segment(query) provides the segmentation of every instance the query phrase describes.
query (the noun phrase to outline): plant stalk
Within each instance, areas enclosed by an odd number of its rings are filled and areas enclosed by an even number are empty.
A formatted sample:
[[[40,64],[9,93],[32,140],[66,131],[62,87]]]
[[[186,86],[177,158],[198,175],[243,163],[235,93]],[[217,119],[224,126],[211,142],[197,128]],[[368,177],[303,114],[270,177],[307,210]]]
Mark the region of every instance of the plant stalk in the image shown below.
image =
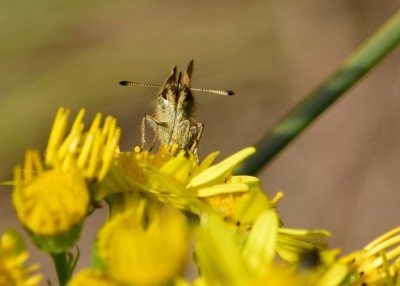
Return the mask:
[[[55,254],[51,254],[55,267],[58,279],[59,285],[62,286],[66,286],[66,285],[71,277],[71,270],[68,262],[66,252],[61,252],[63,253]]]
[[[330,106],[342,95],[355,84],[399,44],[400,40],[400,10],[390,18],[341,64],[331,76],[312,92],[290,112],[282,119],[255,145],[257,152],[248,158],[235,170],[235,174],[243,174],[254,175],[266,164],[273,158],[289,143],[295,138],[324,111]]]

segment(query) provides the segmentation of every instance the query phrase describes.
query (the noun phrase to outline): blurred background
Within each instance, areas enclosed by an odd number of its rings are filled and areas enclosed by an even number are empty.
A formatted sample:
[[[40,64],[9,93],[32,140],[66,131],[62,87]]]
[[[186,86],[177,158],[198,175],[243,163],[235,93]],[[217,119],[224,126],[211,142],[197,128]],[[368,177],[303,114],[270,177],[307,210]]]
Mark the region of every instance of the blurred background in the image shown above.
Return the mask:
[[[221,150],[220,159],[256,142],[281,117],[331,73],[360,43],[400,7],[396,0],[319,0],[285,1],[275,0],[231,1],[127,1],[48,1],[2,0],[0,12],[0,129],[1,134],[0,165],[1,181],[10,180],[12,167],[23,162],[24,151],[28,148],[44,150],[56,111],[61,106],[71,108],[73,117],[82,106],[87,109],[86,122],[90,122],[96,112],[115,116],[122,128],[121,150],[127,151],[140,143],[140,124],[143,114],[152,112],[157,89],[122,87],[117,82],[125,80],[162,84],[176,63],[182,71],[191,59],[195,61],[192,85],[199,88],[230,89],[236,91],[236,96],[228,97],[196,92],[197,120],[206,124],[200,147],[201,159],[214,150]],[[329,229],[334,235],[329,244],[347,252],[361,247],[380,234],[399,225],[400,183],[400,51],[396,50],[324,114],[306,131],[259,173],[266,193],[271,197],[281,190],[286,196],[279,202],[279,211],[287,227]],[[103,211],[87,219],[81,251],[82,259],[78,267],[89,266],[90,242],[107,214]],[[11,187],[0,187],[0,233],[11,225],[20,229],[10,202]],[[33,249],[33,260],[40,260],[44,274],[54,279],[51,260],[45,255]]]

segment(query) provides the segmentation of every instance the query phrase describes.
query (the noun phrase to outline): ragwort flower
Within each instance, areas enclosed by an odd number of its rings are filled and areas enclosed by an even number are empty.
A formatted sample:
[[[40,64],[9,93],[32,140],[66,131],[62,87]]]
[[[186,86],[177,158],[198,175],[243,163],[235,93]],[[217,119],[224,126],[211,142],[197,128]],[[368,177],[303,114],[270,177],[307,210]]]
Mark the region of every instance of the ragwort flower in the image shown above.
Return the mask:
[[[194,282],[194,286],[217,285],[299,285],[296,276],[290,273],[288,269],[280,270],[274,265],[275,251],[278,236],[279,220],[275,211],[271,209],[267,209],[258,217],[248,235],[247,239],[243,242],[240,236],[234,234],[228,226],[219,216],[213,215],[202,215],[201,222],[195,241],[195,255],[201,276]]]
[[[68,121],[69,111],[60,108],[53,125],[44,159],[41,158],[38,151],[27,150],[23,168],[16,166],[14,174],[14,180],[13,203],[19,220],[27,229],[36,243],[42,249],[54,253],[62,252],[73,244],[78,238],[82,224],[88,213],[92,211],[96,201],[100,200],[97,184],[103,179],[111,164],[118,141],[120,132],[115,123],[115,119],[108,117],[102,130],[99,126],[102,115],[97,115],[88,132],[83,132],[84,126],[82,122],[84,110],[80,111],[72,126],[70,132],[66,135],[66,128]]]
[[[80,271],[69,281],[68,286],[119,286],[118,282],[112,281],[109,277],[108,278],[106,273],[98,269],[84,269]]]
[[[13,229],[8,229],[2,236],[0,240],[0,285],[15,286],[38,286],[43,277],[39,274],[32,275],[32,273],[38,269],[39,265],[32,265],[28,267],[24,265],[29,256],[24,246],[22,237]]]
[[[140,193],[162,202],[171,204],[178,208],[190,211],[197,214],[211,209],[204,198],[212,196],[247,192],[252,188],[252,184],[257,184],[258,179],[253,177],[253,181],[248,179],[240,179],[240,177],[232,176],[232,171],[241,161],[254,152],[254,148],[247,148],[211,167],[210,166],[219,152],[212,153],[199,165],[196,158],[192,153],[178,150],[177,146],[170,147],[163,145],[158,153],[152,154],[147,151],[142,151],[138,148],[133,152],[116,153],[115,163],[103,183],[103,188],[107,194],[108,200],[116,194],[127,193]]]
[[[101,280],[100,285],[165,285],[172,282],[182,273],[187,257],[189,239],[188,230],[184,216],[177,210],[171,207],[163,206],[159,202],[142,201],[141,207],[123,212],[116,215],[107,223],[103,227],[98,234],[96,245],[97,255],[96,259],[97,269],[87,270],[74,277],[70,285],[82,285],[85,280],[88,285],[96,285],[92,281]]]
[[[88,131],[84,133],[84,123],[82,122],[85,110],[81,109],[73,123],[70,131],[66,135],[66,128],[70,111],[60,108],[57,113],[51,132],[45,154],[45,166],[52,166],[61,162],[61,164],[67,159],[70,154],[74,155],[78,167],[86,181],[90,183],[96,181],[102,181],[104,177],[107,173],[111,163],[120,138],[120,129],[116,127],[116,119],[110,116],[105,119],[103,128],[100,128],[101,116],[99,112],[95,117]]]
[[[374,240],[366,246],[361,251],[357,251],[343,257],[339,261],[343,263],[348,263],[350,270],[346,285],[400,285],[400,227],[397,227]]]
[[[335,262],[336,251],[315,250],[314,254],[318,255],[318,260],[311,263],[304,257],[297,263],[293,264],[275,260],[281,234],[279,224],[279,219],[275,211],[271,209],[267,209],[260,214],[249,231],[244,241],[242,236],[236,234],[218,216],[203,215],[198,233],[195,240],[196,252],[196,259],[201,275],[195,282],[195,286],[218,285],[264,285],[335,286],[341,285],[347,273],[346,265]],[[298,240],[293,244],[296,249],[301,249],[302,240]]]
[[[273,277],[278,280],[285,276],[290,281],[296,280],[303,281],[303,285],[313,285],[305,281],[322,281],[322,274],[309,273],[306,278],[299,278],[293,267],[292,273],[287,275],[275,270],[274,262],[277,254],[294,265],[309,251],[322,249],[321,239],[331,234],[325,230],[307,230],[284,228],[275,208],[277,203],[283,194],[279,193],[271,201],[261,189],[261,184],[258,178],[249,176],[233,176],[232,171],[242,160],[254,152],[254,148],[247,148],[216,164],[211,165],[218,153],[213,153],[200,163],[190,154],[164,145],[158,153],[154,154],[137,149],[133,152],[116,154],[116,166],[113,166],[103,185],[108,193],[106,197],[111,203],[111,210],[118,206],[120,213],[130,208],[135,209],[139,207],[141,201],[156,200],[196,214],[200,217],[200,233],[195,240],[197,261],[201,275],[196,283],[200,285],[251,285],[256,282],[261,285]],[[331,263],[324,268],[330,268]]]
[[[49,236],[60,234],[66,232],[76,225],[80,224],[86,215],[89,201],[89,194],[84,180],[73,158],[69,156],[69,164],[64,164],[64,168],[58,164],[49,170],[45,169],[37,151],[27,151],[23,170],[18,166],[15,170],[14,174],[15,185],[13,195],[13,201],[19,221],[30,231],[38,235]]]

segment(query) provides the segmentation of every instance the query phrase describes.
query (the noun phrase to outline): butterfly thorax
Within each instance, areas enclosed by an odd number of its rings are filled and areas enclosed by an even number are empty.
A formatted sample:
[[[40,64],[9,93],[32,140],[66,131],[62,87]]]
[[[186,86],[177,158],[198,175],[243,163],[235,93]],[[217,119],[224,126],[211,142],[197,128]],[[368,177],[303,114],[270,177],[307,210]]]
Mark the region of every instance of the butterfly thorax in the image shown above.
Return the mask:
[[[178,144],[183,149],[188,149],[193,143],[194,138],[190,134],[190,126],[193,121],[192,116],[194,109],[194,98],[190,86],[189,78],[180,74],[177,82],[174,74],[162,86],[158,95],[155,113],[155,118],[162,124],[154,125],[153,127],[162,145],[163,144]]]
[[[189,63],[184,73],[177,74],[177,67],[174,66],[171,74],[163,85],[145,84],[129,81],[121,81],[120,84],[124,86],[130,85],[137,86],[160,87],[156,103],[156,107],[154,116],[145,114],[142,121],[142,149],[146,144],[146,138],[145,136],[146,124],[150,126],[155,132],[155,136],[150,149],[152,149],[157,141],[162,144],[167,144],[169,145],[178,144],[181,149],[192,152],[197,156],[198,145],[204,129],[204,124],[196,122],[192,117],[194,109],[194,100],[192,92],[193,90],[209,92],[224,95],[233,95],[234,92],[227,90],[219,90],[191,88],[191,78],[193,70],[193,59]]]

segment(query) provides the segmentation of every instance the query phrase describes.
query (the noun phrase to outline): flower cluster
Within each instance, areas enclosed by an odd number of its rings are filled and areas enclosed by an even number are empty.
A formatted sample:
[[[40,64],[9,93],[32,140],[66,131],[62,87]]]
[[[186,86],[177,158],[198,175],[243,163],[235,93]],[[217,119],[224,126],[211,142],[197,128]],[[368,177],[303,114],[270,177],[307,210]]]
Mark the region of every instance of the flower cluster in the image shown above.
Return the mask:
[[[56,117],[44,157],[37,151],[27,150],[24,165],[15,167],[13,201],[18,218],[35,244],[53,257],[60,285],[78,286],[173,285],[333,285],[365,285],[371,283],[379,285],[399,285],[399,269],[400,229],[396,229],[379,238],[360,251],[338,259],[339,250],[327,248],[324,238],[331,235],[328,231],[289,228],[284,225],[277,211],[278,203],[284,194],[278,193],[272,200],[265,194],[257,177],[233,175],[233,171],[242,161],[255,152],[253,147],[246,148],[217,163],[218,152],[212,153],[200,162],[194,154],[175,145],[162,145],[155,154],[137,147],[131,152],[121,152],[118,148],[120,131],[114,118],[108,116],[101,128],[101,114],[97,115],[86,132],[82,120],[85,111],[80,111],[67,133],[69,110],[60,109]],[[108,205],[109,217],[97,234],[92,253],[92,266],[72,273],[78,257],[68,253],[78,240],[86,217],[94,212],[104,202]],[[27,255],[25,251],[13,252],[3,241],[0,247],[0,285],[36,285],[42,277],[38,275],[27,277],[33,269],[22,267]],[[196,269],[196,278],[187,279],[190,266]]]
[[[32,265],[28,267],[24,265],[29,256],[26,250],[22,237],[13,229],[9,227],[0,239],[0,285],[7,285],[14,286],[12,285],[25,286],[37,286],[41,281],[43,277],[39,274],[32,274],[38,269],[38,265]]]
[[[15,209],[19,220],[40,248],[51,253],[60,253],[71,247],[79,237],[80,231],[85,218],[92,210],[95,203],[100,200],[98,186],[107,172],[112,162],[119,138],[120,131],[116,126],[116,120],[109,116],[105,121],[104,127],[100,128],[101,115],[97,114],[89,130],[85,133],[83,121],[84,110],[80,111],[68,133],[66,133],[69,111],[61,108],[57,114],[50,136],[44,159],[41,158],[37,150],[27,150],[23,167],[17,166],[14,171],[14,190],[12,197]]]
[[[397,227],[374,240],[361,250],[350,254],[340,259],[342,263],[350,264],[349,274],[348,278],[349,282],[364,285],[400,285],[400,227]]]

